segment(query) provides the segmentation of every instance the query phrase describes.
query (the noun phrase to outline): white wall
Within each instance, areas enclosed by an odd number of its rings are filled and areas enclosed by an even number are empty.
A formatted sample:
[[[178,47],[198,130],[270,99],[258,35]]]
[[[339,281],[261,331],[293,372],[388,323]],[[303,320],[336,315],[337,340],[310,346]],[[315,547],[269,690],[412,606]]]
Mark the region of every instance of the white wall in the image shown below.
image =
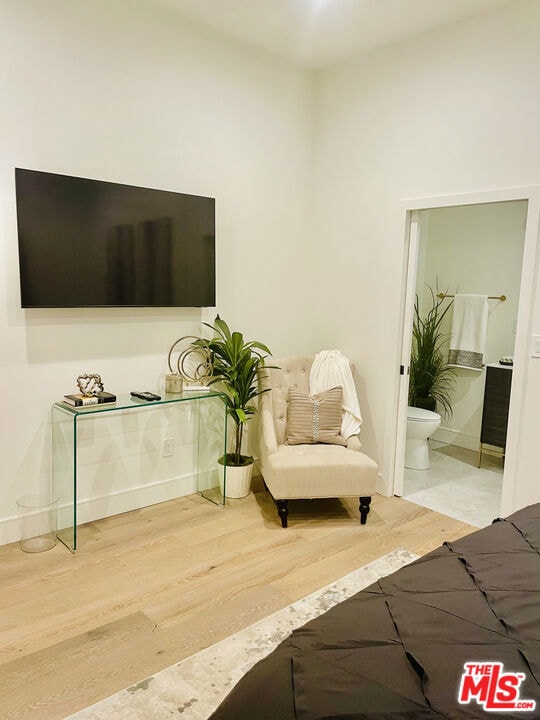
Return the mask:
[[[418,272],[416,288],[422,313],[426,312],[432,301],[429,288],[453,294],[457,292],[507,296],[505,301],[488,300],[488,324],[484,363],[495,363],[502,356],[513,356],[519,303],[527,202],[516,201],[424,210],[420,212],[420,244],[426,247],[420,249],[422,272]],[[443,416],[442,424],[434,438],[477,451],[479,446],[485,379],[485,371],[455,368],[455,383],[451,396],[452,416]],[[452,327],[452,308],[443,320],[442,330],[449,341]],[[451,301],[443,301],[441,310],[445,309]],[[449,345],[445,341],[445,353]]]
[[[276,354],[312,350],[316,323],[311,321],[311,284],[295,271],[309,263],[307,223],[313,160],[313,79],[310,74],[272,56],[253,51],[183,23],[166,11],[120,0],[75,1],[71,0],[2,0],[0,15],[0,43],[4,59],[0,77],[2,128],[0,139],[0,386],[3,402],[1,433],[2,481],[0,488],[0,543],[16,539],[16,498],[47,486],[50,466],[50,405],[75,388],[75,378],[82,372],[100,372],[108,390],[118,393],[156,388],[171,343],[184,333],[200,332],[200,321],[213,319],[213,313],[193,309],[27,310],[20,309],[14,181],[15,166],[216,197],[218,309],[224,318],[251,338],[266,342]]]
[[[49,411],[52,403],[69,390],[80,371],[100,371],[108,389],[118,392],[155,387],[172,340],[200,328],[201,312],[190,310],[20,310],[13,168],[18,166],[217,197],[218,307],[223,316],[251,337],[268,343],[276,355],[339,346],[356,364],[362,410],[364,448],[382,464],[382,489],[388,491],[394,407],[402,278],[404,219],[400,199],[540,183],[540,89],[534,75],[540,62],[540,5],[534,0],[514,3],[487,15],[351,61],[314,76],[270,55],[253,51],[183,23],[166,11],[121,1],[3,0],[0,17],[2,122],[0,168],[0,387],[4,401],[1,430],[2,484],[0,490],[0,542],[15,538],[16,497],[46,485],[49,475]],[[534,450],[539,429],[540,359],[527,362],[528,403],[524,406],[518,489],[510,504],[516,507],[538,499]],[[533,329],[540,334],[540,296],[537,292]]]
[[[540,3],[533,1],[511,3],[488,15],[428,34],[408,43],[365,55],[321,73],[318,103],[316,218],[319,235],[319,251],[332,291],[321,306],[320,322],[330,343],[343,348],[356,361],[367,390],[364,447],[383,463],[381,488],[389,492],[396,409],[394,401],[397,376],[404,237],[404,214],[400,201],[409,198],[453,194],[540,183],[540,87],[534,77],[540,62]],[[540,500],[540,488],[535,467],[540,405],[540,360],[526,358],[527,398],[524,413],[525,431],[521,439],[518,488],[509,505],[513,507]],[[533,327],[540,332],[540,305],[536,304]]]

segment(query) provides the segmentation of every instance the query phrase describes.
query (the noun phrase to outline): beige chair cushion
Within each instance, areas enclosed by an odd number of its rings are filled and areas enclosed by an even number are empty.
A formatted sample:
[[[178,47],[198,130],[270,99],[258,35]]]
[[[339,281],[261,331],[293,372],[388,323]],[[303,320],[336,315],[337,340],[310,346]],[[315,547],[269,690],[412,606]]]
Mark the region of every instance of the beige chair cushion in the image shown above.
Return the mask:
[[[342,415],[342,402],[343,394],[342,387],[338,386],[321,393],[312,396],[299,391],[293,388],[289,388],[289,401],[287,411],[286,444],[291,445],[324,443],[346,446],[346,441],[340,434]]]
[[[312,498],[362,496],[373,496],[376,492],[377,464],[365,454],[341,446],[322,444],[314,445],[281,445],[269,458],[263,475],[273,497],[282,499],[291,498]]]

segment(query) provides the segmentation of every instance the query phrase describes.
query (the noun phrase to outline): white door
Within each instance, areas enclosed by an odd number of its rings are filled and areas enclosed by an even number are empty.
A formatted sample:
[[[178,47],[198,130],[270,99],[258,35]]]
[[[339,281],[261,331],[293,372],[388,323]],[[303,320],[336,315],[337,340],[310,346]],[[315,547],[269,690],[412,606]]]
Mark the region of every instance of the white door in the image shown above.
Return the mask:
[[[419,237],[419,211],[409,211],[407,219],[408,233],[407,265],[403,307],[404,307],[402,341],[400,365],[400,375],[398,409],[398,431],[396,444],[394,478],[394,495],[402,496],[403,490],[404,466],[405,450],[405,432],[408,401],[409,377],[409,365],[412,335],[416,280]]]

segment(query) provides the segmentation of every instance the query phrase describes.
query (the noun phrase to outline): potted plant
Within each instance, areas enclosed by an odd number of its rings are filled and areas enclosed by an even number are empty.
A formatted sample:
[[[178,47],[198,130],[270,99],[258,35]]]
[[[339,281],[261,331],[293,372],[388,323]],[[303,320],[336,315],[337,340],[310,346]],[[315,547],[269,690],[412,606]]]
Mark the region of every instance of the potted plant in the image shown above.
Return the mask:
[[[226,466],[226,496],[235,498],[243,497],[249,493],[253,464],[253,457],[242,454],[242,446],[244,426],[257,412],[257,407],[253,402],[264,390],[259,389],[257,383],[257,373],[260,368],[265,366],[265,360],[271,353],[268,347],[262,343],[255,341],[246,342],[241,333],[231,331],[226,322],[217,315],[213,325],[204,323],[216,333],[211,340],[200,340],[193,343],[208,348],[211,358],[212,376],[209,385],[218,383],[225,394],[228,412],[234,423],[235,431],[233,452],[228,453],[219,461]]]
[[[436,296],[430,286],[432,304],[424,317],[420,315],[418,296],[416,296],[414,309],[413,330],[409,377],[409,405],[435,411],[438,404],[446,415],[452,415],[451,396],[455,381],[455,371],[447,362],[443,347],[449,335],[441,330],[443,321],[451,306],[451,302],[443,310],[444,297]]]

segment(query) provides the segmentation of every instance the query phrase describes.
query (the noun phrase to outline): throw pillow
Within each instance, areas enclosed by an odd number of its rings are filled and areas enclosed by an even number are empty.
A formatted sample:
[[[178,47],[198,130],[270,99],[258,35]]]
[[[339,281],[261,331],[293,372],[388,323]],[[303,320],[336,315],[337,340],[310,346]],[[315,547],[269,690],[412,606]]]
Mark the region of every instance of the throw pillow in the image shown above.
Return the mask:
[[[324,443],[346,446],[346,441],[340,434],[342,418],[342,402],[343,388],[339,386],[311,396],[293,389],[289,389],[289,400],[287,414],[286,443],[290,445]]]

